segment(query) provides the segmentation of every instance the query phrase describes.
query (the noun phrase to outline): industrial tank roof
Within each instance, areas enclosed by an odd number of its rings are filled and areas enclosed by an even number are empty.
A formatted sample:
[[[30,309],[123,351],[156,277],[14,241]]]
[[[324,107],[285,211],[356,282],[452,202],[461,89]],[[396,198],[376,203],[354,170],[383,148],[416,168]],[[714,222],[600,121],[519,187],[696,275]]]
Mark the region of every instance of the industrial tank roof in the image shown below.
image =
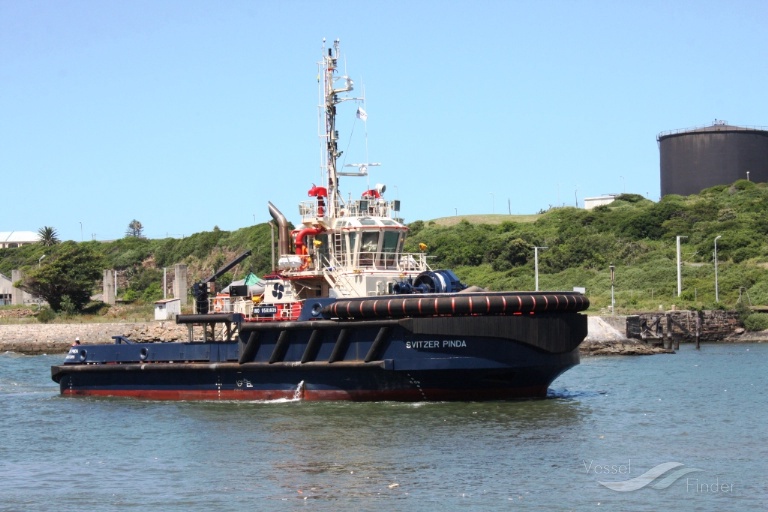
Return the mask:
[[[741,131],[746,132],[768,132],[768,127],[754,126],[748,126],[744,127],[726,124],[727,122],[719,120],[715,120],[713,124],[709,126],[704,126],[692,128],[673,130],[662,132],[657,136],[657,141],[667,137],[686,134],[706,133],[717,132],[737,132]]]

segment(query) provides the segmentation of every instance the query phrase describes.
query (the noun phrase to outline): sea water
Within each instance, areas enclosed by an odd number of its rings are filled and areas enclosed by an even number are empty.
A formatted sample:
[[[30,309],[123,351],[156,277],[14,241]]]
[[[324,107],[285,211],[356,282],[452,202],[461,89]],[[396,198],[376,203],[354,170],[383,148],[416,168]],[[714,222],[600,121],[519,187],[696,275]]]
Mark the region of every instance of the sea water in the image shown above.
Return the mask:
[[[166,402],[129,399],[63,398],[50,378],[50,365],[62,362],[63,356],[24,356],[8,353],[0,357],[0,511],[115,511],[138,510],[204,511],[289,510],[636,510],[756,511],[768,509],[768,381],[768,344],[684,346],[674,355],[588,358],[553,382],[548,399],[501,402],[430,403],[266,402]]]

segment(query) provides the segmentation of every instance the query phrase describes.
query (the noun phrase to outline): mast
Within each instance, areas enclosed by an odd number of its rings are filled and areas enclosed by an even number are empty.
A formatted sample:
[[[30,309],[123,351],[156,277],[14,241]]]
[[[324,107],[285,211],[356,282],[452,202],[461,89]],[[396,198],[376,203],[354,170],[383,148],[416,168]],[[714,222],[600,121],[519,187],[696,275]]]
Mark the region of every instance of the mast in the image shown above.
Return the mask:
[[[354,98],[345,97],[341,98],[338,94],[353,91],[354,82],[347,76],[339,77],[345,81],[342,87],[334,88],[334,83],[338,80],[336,76],[338,64],[340,40],[336,39],[333,44],[333,48],[328,48],[327,53],[323,58],[323,91],[325,119],[326,159],[326,171],[328,175],[328,187],[329,201],[331,210],[330,217],[337,217],[340,208],[341,200],[339,196],[337,164],[338,158],[343,153],[338,150],[338,132],[336,128],[336,106],[340,103]]]

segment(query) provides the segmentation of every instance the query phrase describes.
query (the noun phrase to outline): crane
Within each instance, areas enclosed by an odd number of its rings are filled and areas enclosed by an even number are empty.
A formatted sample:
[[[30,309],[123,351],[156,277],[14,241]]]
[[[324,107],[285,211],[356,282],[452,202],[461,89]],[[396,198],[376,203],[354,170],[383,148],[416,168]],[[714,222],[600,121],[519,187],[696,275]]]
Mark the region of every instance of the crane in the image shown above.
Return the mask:
[[[209,302],[208,298],[209,290],[208,284],[215,281],[219,277],[252,254],[252,250],[247,250],[231,261],[222,267],[209,277],[195,283],[192,288],[192,292],[195,299],[196,314],[208,314]]]

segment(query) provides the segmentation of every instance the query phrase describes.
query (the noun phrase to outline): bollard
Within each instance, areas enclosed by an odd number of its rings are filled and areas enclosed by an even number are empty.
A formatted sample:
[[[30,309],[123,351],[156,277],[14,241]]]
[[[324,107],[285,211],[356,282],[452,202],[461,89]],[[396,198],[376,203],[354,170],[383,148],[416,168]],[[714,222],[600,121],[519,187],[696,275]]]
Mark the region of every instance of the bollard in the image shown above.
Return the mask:
[[[695,322],[696,330],[695,334],[696,344],[696,350],[700,350],[700,345],[701,323],[701,317],[699,313],[696,318],[696,324]]]

